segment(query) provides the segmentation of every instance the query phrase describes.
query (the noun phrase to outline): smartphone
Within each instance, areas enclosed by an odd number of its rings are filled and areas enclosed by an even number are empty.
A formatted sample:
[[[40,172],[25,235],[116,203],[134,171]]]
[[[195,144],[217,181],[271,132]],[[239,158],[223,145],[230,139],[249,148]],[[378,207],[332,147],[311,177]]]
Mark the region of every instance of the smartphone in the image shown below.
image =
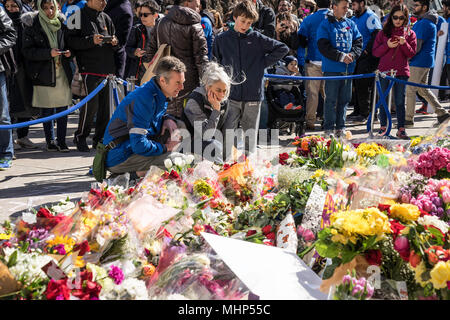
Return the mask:
[[[103,36],[102,41],[102,43],[111,43],[113,38],[112,36]]]

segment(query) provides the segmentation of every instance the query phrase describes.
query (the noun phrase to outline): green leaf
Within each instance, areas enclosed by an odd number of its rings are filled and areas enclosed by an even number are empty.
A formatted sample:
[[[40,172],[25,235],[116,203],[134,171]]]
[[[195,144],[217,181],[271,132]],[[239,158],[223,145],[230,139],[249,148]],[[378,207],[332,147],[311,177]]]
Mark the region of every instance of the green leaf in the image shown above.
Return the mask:
[[[318,253],[321,257],[334,258],[338,256],[339,252],[339,248],[337,244],[332,242],[328,243],[324,242],[326,241],[319,241],[317,242],[316,247],[315,247]]]
[[[358,251],[349,250],[345,250],[341,253],[342,263],[344,264],[349,262],[353,260],[359,253]]]
[[[14,251],[11,255],[8,261],[7,266],[9,268],[10,268],[16,265],[17,261],[17,257],[18,253],[17,251]]]
[[[429,225],[428,230],[432,235],[436,237],[437,246],[438,245],[444,245],[443,236],[441,232],[437,228],[430,226]]]

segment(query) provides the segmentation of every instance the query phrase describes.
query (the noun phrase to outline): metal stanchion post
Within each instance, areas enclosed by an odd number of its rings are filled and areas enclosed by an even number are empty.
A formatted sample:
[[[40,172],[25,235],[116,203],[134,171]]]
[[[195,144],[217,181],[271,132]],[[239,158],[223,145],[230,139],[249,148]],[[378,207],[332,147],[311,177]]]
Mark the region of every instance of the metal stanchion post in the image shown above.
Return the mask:
[[[138,79],[133,76],[131,77],[130,77],[126,79],[127,83],[127,91],[130,92],[135,90],[135,85],[137,80]]]
[[[113,86],[115,82],[114,77],[115,76],[111,74],[109,75],[108,76],[108,80],[109,98],[109,106],[110,118],[111,118],[113,114],[115,109],[114,105],[115,105],[113,88],[114,88]]]
[[[370,124],[369,138],[373,139],[373,130],[374,118],[376,115],[376,104],[377,88],[376,84],[379,79],[379,71],[377,70],[375,71],[374,84],[373,94],[372,109],[372,113],[371,117]]]

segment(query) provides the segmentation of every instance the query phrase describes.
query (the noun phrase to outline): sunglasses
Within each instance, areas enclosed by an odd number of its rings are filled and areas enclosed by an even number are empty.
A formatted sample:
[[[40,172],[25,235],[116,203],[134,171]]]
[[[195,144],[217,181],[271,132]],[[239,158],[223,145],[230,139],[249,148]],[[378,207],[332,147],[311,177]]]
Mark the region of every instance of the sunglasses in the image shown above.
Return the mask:
[[[140,18],[145,17],[147,17],[154,14],[155,13],[140,13],[139,16]]]
[[[394,20],[401,20],[401,21],[405,20],[405,17],[403,16],[397,16],[393,15],[392,18]]]

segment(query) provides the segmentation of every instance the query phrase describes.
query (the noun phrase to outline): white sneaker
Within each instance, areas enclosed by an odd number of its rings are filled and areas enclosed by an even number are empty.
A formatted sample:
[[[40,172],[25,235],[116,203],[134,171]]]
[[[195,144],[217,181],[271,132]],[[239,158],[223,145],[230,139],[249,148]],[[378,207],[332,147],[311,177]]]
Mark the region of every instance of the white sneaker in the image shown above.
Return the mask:
[[[23,148],[30,149],[36,149],[39,147],[31,141],[28,137],[23,137],[25,138],[18,139],[16,140],[19,145]]]

